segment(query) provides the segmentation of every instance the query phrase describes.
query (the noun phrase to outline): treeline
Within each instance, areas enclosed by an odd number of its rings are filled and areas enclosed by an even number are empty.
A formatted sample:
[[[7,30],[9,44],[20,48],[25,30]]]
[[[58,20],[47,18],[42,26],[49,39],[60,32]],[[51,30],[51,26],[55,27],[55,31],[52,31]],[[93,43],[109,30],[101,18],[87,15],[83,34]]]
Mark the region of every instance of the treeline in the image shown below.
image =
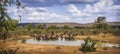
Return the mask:
[[[17,26],[16,31],[12,31],[15,32],[16,36],[18,31],[18,34],[25,35],[26,34],[27,35],[33,33],[43,33],[41,32],[45,33],[46,31],[46,33],[52,31],[56,32],[59,31],[64,32],[65,31],[69,33],[75,33],[79,35],[97,35],[101,33],[104,33],[106,36],[107,33],[111,33],[111,34],[119,36],[120,35],[119,31],[120,33],[120,29],[115,28],[111,28],[106,22],[106,18],[104,17],[98,17],[95,21],[95,23],[91,26],[93,27],[88,27],[80,29],[75,28],[71,28],[67,25],[65,25],[62,27],[57,27],[56,25],[52,25],[47,27],[43,24],[36,24],[33,26],[32,24],[28,24],[23,27],[18,27]]]
[[[18,27],[24,28],[28,29],[26,28],[37,29],[70,29],[72,28],[68,25],[62,25],[64,24],[60,25],[54,24],[53,25],[49,24],[50,25],[46,24],[34,23],[21,23],[17,25],[19,26]]]
[[[57,27],[56,25],[52,25],[47,27],[46,26],[41,24],[36,24],[34,27],[32,24],[28,24],[23,27],[17,26],[18,22],[17,20],[12,20],[14,19],[5,20],[11,24],[6,25],[9,27],[8,30],[6,26],[7,31],[6,29],[5,31],[5,28],[1,29],[3,31],[0,31],[0,37],[1,39],[5,39],[11,36],[19,36],[24,35],[39,34],[40,33],[45,34],[49,32],[54,32],[58,33],[61,32],[70,34],[74,33],[72,34],[83,35],[88,35],[86,36],[92,35],[96,35],[97,36],[101,33],[103,33],[105,37],[107,33],[112,34],[116,36],[120,36],[120,29],[115,28],[111,28],[106,22],[106,18],[104,17],[98,17],[95,21],[95,23],[91,26],[93,27],[87,27],[80,29],[75,28],[71,28],[67,25],[65,25],[62,27]]]

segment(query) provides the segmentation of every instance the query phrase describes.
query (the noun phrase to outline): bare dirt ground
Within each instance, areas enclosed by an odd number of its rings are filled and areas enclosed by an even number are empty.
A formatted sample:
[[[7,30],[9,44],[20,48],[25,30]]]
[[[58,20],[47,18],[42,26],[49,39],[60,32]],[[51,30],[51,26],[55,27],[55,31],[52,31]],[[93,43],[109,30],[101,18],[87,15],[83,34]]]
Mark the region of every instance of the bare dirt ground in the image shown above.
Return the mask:
[[[8,48],[12,48],[17,49],[17,50],[16,54],[84,54],[83,52],[78,49],[82,48],[79,46],[65,46],[53,45],[49,45],[35,44],[28,44],[20,43],[12,42],[8,40],[6,41],[8,42],[4,42],[0,40],[0,50],[2,48],[3,49]],[[100,35],[98,36],[90,36],[93,40],[101,41],[108,42],[120,43],[120,36],[116,36],[108,35],[104,37],[105,36]],[[88,54],[120,54],[120,48],[112,47],[107,47],[106,49],[102,48],[97,48],[97,51],[95,52],[89,52],[85,54]],[[19,37],[15,37],[16,40],[16,38],[19,39],[23,39],[32,38],[29,36],[23,36]],[[75,38],[80,39],[84,39],[89,36],[76,36]]]
[[[47,45],[33,44],[25,44],[12,42],[8,41],[10,42],[5,42],[5,43],[0,41],[0,48],[14,48],[18,49],[16,53],[17,54],[84,54],[83,52],[79,50],[81,48],[78,46],[65,46],[51,45]],[[120,48],[113,47],[111,48],[107,48],[106,50],[100,49],[102,48],[97,48],[97,52],[89,52],[85,54],[119,54],[120,54]]]

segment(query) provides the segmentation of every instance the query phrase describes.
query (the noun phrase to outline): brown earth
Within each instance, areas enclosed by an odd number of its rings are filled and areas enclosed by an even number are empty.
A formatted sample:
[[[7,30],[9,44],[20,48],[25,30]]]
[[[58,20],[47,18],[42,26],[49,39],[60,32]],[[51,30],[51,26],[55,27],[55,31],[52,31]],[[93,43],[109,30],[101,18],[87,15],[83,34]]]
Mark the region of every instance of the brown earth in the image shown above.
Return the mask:
[[[116,36],[109,34],[108,33],[105,37],[103,34],[101,34],[97,36],[93,35],[89,36],[81,36],[79,35],[74,38],[79,39],[86,39],[84,38],[89,37],[93,39],[94,40],[104,42],[109,42],[116,43],[120,43],[120,36]]]
[[[105,37],[104,34],[100,34],[96,36],[94,35],[87,36],[83,36],[79,35],[74,37],[76,39],[82,39],[82,40],[86,38],[86,37],[90,37],[94,40],[104,42],[109,42],[116,43],[120,43],[120,36],[115,36],[111,34],[107,34]],[[24,39],[28,39],[33,38],[28,35],[22,35],[24,36],[19,36],[10,38],[7,40],[15,40]]]
[[[16,53],[17,54],[84,54],[83,52],[79,50],[81,48],[78,46],[66,46],[52,45],[48,45],[34,44],[25,44],[21,43],[9,42],[11,41],[7,42],[4,42],[0,41],[0,48],[11,48],[18,49]],[[120,48],[112,47],[113,48],[108,48],[105,50],[104,50],[101,48],[97,48],[97,52],[89,52],[85,54],[119,54],[120,54]]]
[[[83,52],[78,49],[82,48],[79,46],[65,46],[53,45],[49,45],[35,44],[30,44],[18,43],[9,41],[5,42],[4,43],[1,39],[0,41],[0,50],[1,48],[4,49],[8,48],[6,49],[10,48],[17,49],[17,50],[16,54],[84,54]],[[112,47],[107,47],[106,49],[102,48],[97,48],[97,51],[95,52],[89,52],[85,54],[119,54],[120,54],[120,48]],[[101,41],[110,42],[120,43],[120,36],[116,36],[108,35],[104,37],[105,36],[100,35],[98,36],[90,36],[93,40]],[[89,36],[76,36],[75,38],[80,39],[84,39]],[[17,39],[32,38],[28,36],[20,36],[22,37],[17,37]]]

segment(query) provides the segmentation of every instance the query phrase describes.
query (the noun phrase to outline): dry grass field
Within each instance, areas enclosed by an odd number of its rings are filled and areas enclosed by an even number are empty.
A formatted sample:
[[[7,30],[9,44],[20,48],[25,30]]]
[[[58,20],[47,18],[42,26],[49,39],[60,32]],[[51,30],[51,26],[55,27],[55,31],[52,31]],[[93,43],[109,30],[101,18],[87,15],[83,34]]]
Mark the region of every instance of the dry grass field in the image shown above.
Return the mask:
[[[0,44],[0,49],[7,49],[5,48],[9,49],[7,48],[17,49],[17,50],[16,54],[84,54],[83,52],[78,49],[82,48],[79,46],[66,46],[54,45],[50,45],[36,44],[32,44],[18,43],[10,41],[3,42],[1,39]],[[96,36],[90,36],[93,40],[101,41],[105,42],[109,42],[120,43],[120,36],[113,36],[109,34],[104,37],[101,33],[100,35]],[[102,48],[95,48],[98,50],[95,52],[87,52],[86,54],[120,54],[120,48],[114,47],[107,47],[106,49]],[[27,35],[25,36],[16,37],[12,38],[11,38],[7,40],[18,39],[26,39],[31,38],[31,37]],[[78,39],[84,39],[89,36],[76,36],[75,38]]]

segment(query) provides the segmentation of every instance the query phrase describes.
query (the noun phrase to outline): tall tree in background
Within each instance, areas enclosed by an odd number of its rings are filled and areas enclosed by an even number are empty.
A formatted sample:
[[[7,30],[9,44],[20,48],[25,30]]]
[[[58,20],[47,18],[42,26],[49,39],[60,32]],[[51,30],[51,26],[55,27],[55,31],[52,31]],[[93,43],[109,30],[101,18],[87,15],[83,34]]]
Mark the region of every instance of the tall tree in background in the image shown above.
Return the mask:
[[[64,25],[63,28],[65,29],[69,29],[71,28],[67,25]]]
[[[12,21],[7,12],[7,8],[11,6],[12,4],[16,5],[18,9],[20,9],[18,8],[22,5],[21,4],[19,0],[0,0],[0,38],[4,39],[8,38],[7,37],[6,33],[7,34],[8,34],[8,30],[9,30],[13,27],[15,27],[12,25]],[[2,37],[3,37],[4,38],[2,38]]]
[[[36,24],[35,27],[37,29],[43,29],[44,27],[44,26],[40,24]]]
[[[55,25],[52,25],[47,28],[49,29],[57,29],[59,28]]]
[[[32,27],[33,28],[32,24],[28,24],[24,27],[29,31],[31,31]]]
[[[98,17],[96,21],[94,22],[97,23],[105,23],[106,21],[106,17]]]
[[[98,17],[93,26],[94,29],[98,29],[96,30],[99,31],[103,33],[107,34],[110,28],[110,27],[106,22],[106,17]]]
[[[9,26],[9,30],[15,30],[16,27],[17,29],[18,20],[12,19],[8,19],[10,20],[6,20],[6,22],[10,23],[6,26]]]

